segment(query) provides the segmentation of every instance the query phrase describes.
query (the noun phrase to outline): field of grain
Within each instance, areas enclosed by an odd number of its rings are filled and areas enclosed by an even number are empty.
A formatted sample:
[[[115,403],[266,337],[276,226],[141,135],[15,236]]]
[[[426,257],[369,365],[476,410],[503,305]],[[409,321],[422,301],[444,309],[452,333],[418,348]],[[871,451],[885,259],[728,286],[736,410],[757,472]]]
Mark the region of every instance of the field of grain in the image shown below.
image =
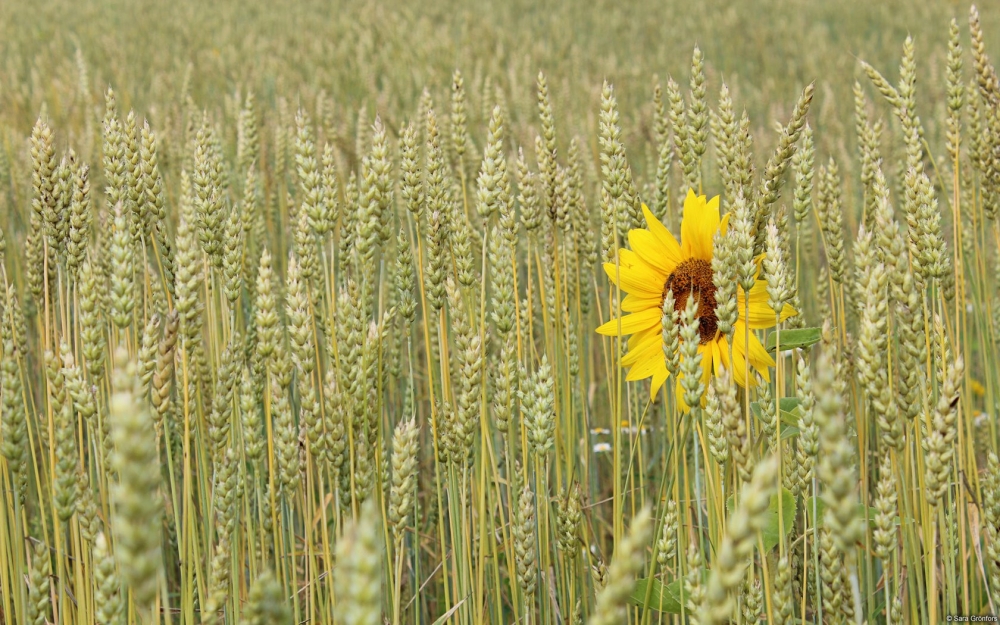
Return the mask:
[[[1000,83],[991,59],[1000,58],[1000,4],[971,7],[941,0],[562,2],[431,0],[424,2],[12,0],[0,11],[0,624],[567,624],[934,623],[997,614],[1000,603]]]

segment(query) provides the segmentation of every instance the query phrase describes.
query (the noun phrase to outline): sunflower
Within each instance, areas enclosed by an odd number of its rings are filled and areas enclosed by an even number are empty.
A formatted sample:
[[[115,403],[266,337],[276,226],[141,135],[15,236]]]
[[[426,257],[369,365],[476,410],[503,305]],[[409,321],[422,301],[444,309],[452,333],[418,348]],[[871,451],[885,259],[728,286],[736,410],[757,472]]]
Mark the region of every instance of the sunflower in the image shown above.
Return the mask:
[[[689,191],[684,203],[680,243],[646,206],[641,206],[649,229],[632,229],[628,236],[631,249],[620,249],[618,264],[605,262],[604,267],[611,281],[628,294],[621,303],[622,318],[614,318],[597,328],[598,333],[608,336],[629,336],[627,353],[620,363],[629,370],[625,380],[634,381],[651,378],[650,396],[654,397],[669,376],[663,351],[662,328],[662,310],[667,290],[673,291],[676,311],[683,311],[690,296],[697,299],[698,309],[702,379],[706,385],[712,373],[719,375],[723,367],[731,372],[739,385],[747,387],[746,361],[769,382],[769,370],[775,363],[754,333],[748,333],[748,347],[743,337],[751,330],[774,327],[776,320],[775,312],[767,303],[766,280],[757,279],[749,295],[749,314],[747,318],[746,295],[742,287],[737,287],[739,319],[734,325],[732,351],[725,335],[718,331],[712,266],[713,238],[720,229],[725,235],[729,215],[720,218],[719,197],[708,200]],[[781,321],[798,313],[787,303],[782,310]],[[752,375],[748,384],[755,384]]]

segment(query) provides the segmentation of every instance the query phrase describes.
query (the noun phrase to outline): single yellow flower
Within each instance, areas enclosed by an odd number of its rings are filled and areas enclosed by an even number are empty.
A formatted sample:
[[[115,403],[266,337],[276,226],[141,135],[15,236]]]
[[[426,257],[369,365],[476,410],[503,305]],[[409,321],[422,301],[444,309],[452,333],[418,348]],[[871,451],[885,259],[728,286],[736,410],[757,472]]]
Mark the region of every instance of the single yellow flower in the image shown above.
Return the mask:
[[[747,320],[746,296],[742,288],[737,288],[739,318],[735,325],[731,363],[729,342],[717,329],[715,288],[711,263],[713,254],[713,236],[721,230],[725,234],[729,215],[720,218],[719,196],[710,200],[689,191],[684,204],[680,243],[646,206],[642,206],[648,229],[632,229],[628,236],[631,249],[620,249],[618,263],[605,263],[604,268],[611,281],[628,294],[621,303],[622,317],[612,319],[598,328],[596,332],[608,336],[632,336],[628,340],[628,351],[621,361],[622,366],[630,368],[625,380],[634,381],[652,377],[650,393],[654,397],[668,377],[662,339],[662,309],[666,292],[672,289],[676,310],[683,311],[690,296],[696,298],[698,306],[702,379],[706,385],[713,370],[717,376],[723,367],[731,372],[739,385],[747,387],[746,365],[747,351],[744,338],[747,326],[752,330],[773,327],[776,322],[775,312],[767,303],[766,281],[758,279],[749,294],[749,316]],[[749,363],[769,382],[769,368],[776,364],[752,331],[749,335]],[[798,313],[787,303],[780,314],[782,321]],[[755,384],[752,375],[748,383]],[[678,389],[678,399],[684,394]]]

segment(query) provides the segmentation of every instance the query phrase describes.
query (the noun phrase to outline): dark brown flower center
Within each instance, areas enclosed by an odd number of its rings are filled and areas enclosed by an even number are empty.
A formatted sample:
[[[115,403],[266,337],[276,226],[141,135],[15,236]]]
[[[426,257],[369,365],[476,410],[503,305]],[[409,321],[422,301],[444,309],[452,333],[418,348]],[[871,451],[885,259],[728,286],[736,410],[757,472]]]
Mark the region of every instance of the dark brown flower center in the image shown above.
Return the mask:
[[[699,321],[700,344],[705,344],[714,339],[717,333],[718,321],[715,313],[716,303],[716,288],[713,282],[713,274],[710,262],[701,259],[689,258],[678,265],[667,278],[663,291],[664,299],[668,291],[672,291],[675,302],[674,307],[676,311],[681,312],[685,309],[688,299],[693,297],[698,305],[696,316]]]

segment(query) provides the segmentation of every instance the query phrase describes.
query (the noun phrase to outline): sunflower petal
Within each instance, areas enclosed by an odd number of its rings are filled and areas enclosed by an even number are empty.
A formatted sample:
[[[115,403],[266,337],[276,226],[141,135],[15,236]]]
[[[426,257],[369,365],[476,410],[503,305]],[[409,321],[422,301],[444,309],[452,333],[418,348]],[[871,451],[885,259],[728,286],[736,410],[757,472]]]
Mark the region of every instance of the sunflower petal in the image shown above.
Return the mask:
[[[734,340],[733,347],[734,371],[738,383],[744,386],[752,387],[756,385],[756,379],[753,375],[747,379],[745,374],[746,360],[749,360],[750,366],[762,376],[765,381],[770,381],[770,368],[775,366],[774,360],[767,352],[763,345],[754,333],[750,332],[748,339],[749,349],[749,356],[747,356],[747,347],[744,343],[745,325],[741,319],[734,325]]]
[[[627,367],[632,366],[646,358],[653,357],[662,357],[662,335],[658,327],[654,327],[635,334],[629,339],[628,346],[628,353],[623,356],[621,360],[621,365]]]
[[[649,209],[644,203],[642,208],[649,230],[663,247],[667,258],[673,260],[675,264],[679,264],[683,259],[680,246],[675,237]]]
[[[650,399],[652,400],[669,377],[669,372],[666,368],[665,362],[661,362],[660,366],[654,373],[652,377],[650,389]]]
[[[747,385],[747,379],[746,360],[742,351],[734,349],[732,355],[733,359],[731,372],[733,373],[734,379],[738,385],[745,388]]]
[[[673,272],[680,260],[676,256],[672,255],[654,234],[648,230],[642,229],[634,229],[629,232],[629,242],[632,250],[646,263],[662,271],[665,276]]]
[[[719,339],[711,341],[710,345],[712,349],[713,371],[716,376],[721,376],[723,366],[723,357],[720,343],[724,344],[725,339],[720,337]]]
[[[705,386],[706,390],[713,370],[714,356],[714,351],[712,346],[714,342],[704,344],[699,346],[699,351],[702,355],[701,368],[702,366],[702,382]]]
[[[661,324],[661,312],[657,309],[648,309],[643,311],[632,313],[624,316],[619,319],[612,319],[599,327],[596,331],[600,334],[608,336],[612,336],[633,334],[640,331]]]
[[[651,272],[657,275],[663,274],[664,279],[666,274],[654,265],[646,261],[638,254],[633,250],[626,248],[619,249],[619,257],[621,265],[629,268]]]
[[[608,262],[603,264],[605,271],[612,283],[617,285],[627,293],[636,293],[648,297],[660,295],[666,278],[661,278],[656,271],[644,263],[627,265],[623,263],[617,264]]]
[[[760,301],[766,301],[767,297],[766,289],[767,285],[766,280],[756,280],[750,291],[750,298],[751,302]],[[746,294],[742,287],[738,287],[738,297],[740,302],[742,303]]]
[[[750,301],[748,322],[751,329],[762,329],[775,327],[775,311],[767,304],[768,296],[766,290],[766,281],[757,280],[750,292]],[[747,314],[746,301],[743,290],[738,289],[738,309],[742,320]],[[781,321],[784,321],[798,313],[787,303],[782,310]]]
[[[745,358],[741,349],[736,349],[735,344],[732,353],[732,361],[730,361],[730,347],[727,338],[723,337],[719,340],[720,345],[719,349],[724,368],[732,373],[737,384],[744,387],[746,386],[746,373],[745,369],[746,365]]]
[[[652,376],[661,364],[662,356],[656,357],[651,358],[647,358],[638,363],[629,370],[626,376],[626,381],[635,381],[647,378]]]
[[[791,317],[799,315],[798,311],[789,304],[785,303],[782,309],[781,316],[782,322],[786,320]]]
[[[693,257],[708,261],[712,260],[713,244],[713,237],[720,227],[719,200],[718,196],[706,202],[705,196],[697,196],[690,189],[685,200],[683,218],[681,228],[681,250],[685,257]]]
[[[662,294],[654,296],[649,296],[637,293],[630,293],[622,300],[621,309],[624,312],[636,312],[651,308],[661,308],[661,303],[663,299]]]
[[[774,360],[768,353],[760,341],[754,333],[750,332],[748,337],[749,349],[749,356],[747,356],[751,366],[762,375],[765,381],[770,381],[770,377],[769,368],[775,366]],[[734,326],[734,359],[737,352],[742,356],[746,356],[746,347],[744,344],[744,334],[746,326],[741,319]],[[755,384],[755,381],[752,377],[748,382],[751,387]]]
[[[729,344],[725,335],[720,334],[717,340],[719,347],[719,355],[721,359],[721,364],[723,368],[731,371],[732,369],[731,363],[729,357]]]
[[[770,382],[770,368],[775,366],[775,362],[767,352],[759,340],[753,337],[750,342],[750,358],[751,364],[766,382]],[[755,385],[756,380],[751,380],[751,386]]]

